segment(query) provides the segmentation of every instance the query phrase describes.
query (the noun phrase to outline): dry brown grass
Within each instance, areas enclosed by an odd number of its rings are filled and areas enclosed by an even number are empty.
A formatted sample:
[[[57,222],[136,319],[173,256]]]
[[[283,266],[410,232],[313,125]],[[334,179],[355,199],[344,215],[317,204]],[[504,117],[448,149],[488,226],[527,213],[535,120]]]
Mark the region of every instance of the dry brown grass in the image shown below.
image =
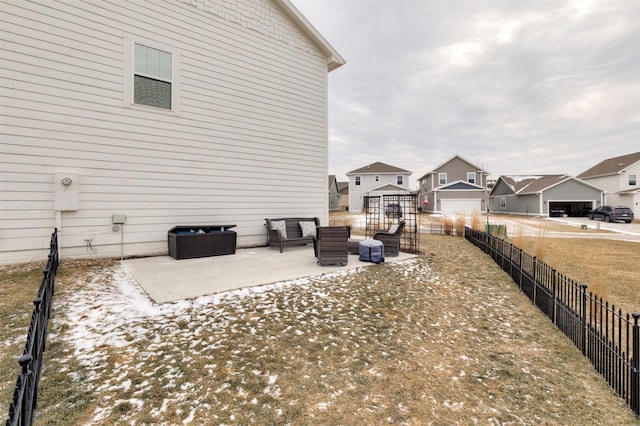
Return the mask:
[[[119,272],[118,262],[64,262],[59,275],[53,322],[42,385],[38,423],[52,425],[119,424],[234,424],[384,425],[507,424],[538,425],[637,424],[637,420],[574,346],[531,303],[489,257],[463,239],[440,236],[422,236],[422,256],[399,264],[380,264],[346,274],[331,274],[257,293],[194,301],[153,316],[128,316],[125,326],[118,326],[106,297],[120,294],[113,277]],[[74,323],[88,326],[87,335],[99,334],[91,346],[80,348]]]
[[[552,238],[543,236],[539,237],[527,237],[521,236],[513,240],[514,244],[530,254],[537,254],[539,258],[570,278],[588,285],[587,291],[598,295],[628,313],[640,312],[640,292],[637,288],[640,284],[640,244],[636,242],[631,242],[603,239],[567,238]]]
[[[454,219],[454,223],[456,234],[456,236],[463,237],[464,235],[464,231],[466,224],[466,217],[464,213],[465,212],[456,212]]]
[[[481,230],[484,228],[482,222],[482,217],[480,211],[476,209],[475,208],[472,212],[471,223],[471,228],[475,230]]]
[[[0,401],[5,402],[0,408],[7,410],[12,397],[18,373],[20,369],[17,360],[22,353],[26,342],[26,336],[34,306],[33,301],[37,294],[43,275],[42,270],[46,264],[23,264],[19,265],[0,266],[0,340],[1,344],[0,355]]]

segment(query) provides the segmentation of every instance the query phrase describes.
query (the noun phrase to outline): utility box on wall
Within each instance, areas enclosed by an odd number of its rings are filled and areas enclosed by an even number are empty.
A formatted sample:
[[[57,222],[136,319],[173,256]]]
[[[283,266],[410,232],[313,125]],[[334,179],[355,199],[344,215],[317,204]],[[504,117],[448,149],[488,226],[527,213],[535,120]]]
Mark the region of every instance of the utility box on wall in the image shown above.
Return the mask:
[[[114,213],[112,216],[112,224],[125,224],[126,222],[126,214],[120,213]]]
[[[59,211],[75,211],[79,210],[79,177],[78,173],[72,172],[54,172],[54,210]]]

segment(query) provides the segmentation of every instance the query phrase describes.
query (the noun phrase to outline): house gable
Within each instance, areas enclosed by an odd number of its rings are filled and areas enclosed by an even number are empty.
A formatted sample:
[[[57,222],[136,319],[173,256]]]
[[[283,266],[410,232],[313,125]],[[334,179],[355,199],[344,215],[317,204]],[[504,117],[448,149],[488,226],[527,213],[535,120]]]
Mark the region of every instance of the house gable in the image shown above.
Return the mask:
[[[385,192],[391,191],[404,192],[402,193],[407,192],[407,189],[408,188],[393,184],[387,184],[372,188],[368,191],[371,192],[380,192],[384,191]]]
[[[458,181],[438,188],[439,191],[454,190],[466,190],[466,191],[470,190],[483,191],[484,193],[484,188],[477,185],[474,185],[467,182],[462,181]]]
[[[504,176],[500,176],[494,185],[490,193],[491,196],[510,195],[515,193],[514,186],[515,182],[509,177]]]

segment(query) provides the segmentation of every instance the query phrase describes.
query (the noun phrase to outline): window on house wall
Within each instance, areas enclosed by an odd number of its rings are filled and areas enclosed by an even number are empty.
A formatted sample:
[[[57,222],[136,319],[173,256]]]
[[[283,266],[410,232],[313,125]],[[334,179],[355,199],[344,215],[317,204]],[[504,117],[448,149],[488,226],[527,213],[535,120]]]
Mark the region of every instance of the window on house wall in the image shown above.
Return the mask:
[[[500,208],[502,209],[506,209],[507,205],[506,198],[504,197],[503,196],[500,200]]]
[[[475,184],[475,172],[468,172],[467,175],[467,179],[468,183]]]
[[[141,44],[135,43],[133,59],[134,64],[133,69],[134,73],[133,90],[133,102],[136,104],[171,110],[172,108],[173,61],[172,54],[168,52]]]
[[[397,185],[403,185],[403,176],[399,175],[397,177]]]
[[[447,173],[439,173],[439,185],[445,185],[447,182]]]
[[[359,176],[355,176],[355,184],[356,186],[360,186],[361,184],[361,177]]]
[[[629,184],[630,186],[634,186],[637,185],[637,181],[635,173],[634,175],[629,175]]]

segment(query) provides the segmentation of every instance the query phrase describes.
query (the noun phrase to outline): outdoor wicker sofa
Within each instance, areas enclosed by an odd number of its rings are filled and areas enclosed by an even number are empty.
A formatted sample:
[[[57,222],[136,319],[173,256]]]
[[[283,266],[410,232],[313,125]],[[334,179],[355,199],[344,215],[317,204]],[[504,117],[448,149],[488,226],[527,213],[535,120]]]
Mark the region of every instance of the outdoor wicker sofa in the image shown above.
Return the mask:
[[[405,221],[400,221],[399,224],[392,226],[389,230],[385,230],[377,231],[372,239],[378,240],[383,242],[384,246],[384,250],[385,256],[398,256],[400,249],[400,241],[405,225]]]
[[[348,262],[348,249],[347,244],[350,234],[350,228],[347,226],[327,226],[317,228],[317,236],[314,248],[318,264],[323,266],[330,265],[346,265]]]
[[[284,247],[304,245],[311,243],[313,244],[316,236],[316,230],[320,225],[320,219],[316,217],[314,218],[279,218],[265,219],[267,230],[267,244],[271,247],[278,247],[281,254]]]

